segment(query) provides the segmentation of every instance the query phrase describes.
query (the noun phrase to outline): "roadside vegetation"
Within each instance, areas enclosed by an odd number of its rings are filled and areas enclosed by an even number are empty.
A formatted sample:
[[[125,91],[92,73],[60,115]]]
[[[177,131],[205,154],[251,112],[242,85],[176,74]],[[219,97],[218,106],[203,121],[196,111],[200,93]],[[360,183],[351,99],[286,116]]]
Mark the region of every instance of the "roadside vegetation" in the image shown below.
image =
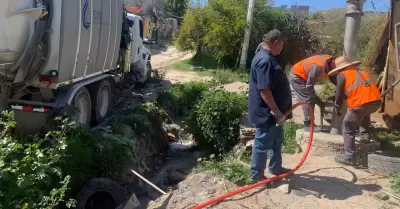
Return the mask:
[[[113,179],[122,184],[124,172],[128,169],[134,168],[145,159],[160,152],[160,148],[155,145],[161,146],[164,132],[161,128],[165,114],[153,104],[145,104],[132,108],[127,108],[117,115],[115,120],[110,122],[110,129],[93,131],[78,126],[66,119],[57,118],[58,128],[45,134],[33,136],[19,137],[11,133],[16,124],[13,117],[13,112],[4,112],[0,123],[2,127],[0,146],[0,208],[7,209],[14,209],[19,205],[23,209],[35,208],[52,209],[58,207],[74,208],[75,202],[74,198],[85,182],[91,179],[101,177]],[[153,146],[154,153],[139,153],[145,146]],[[155,144],[150,144],[151,140]]]

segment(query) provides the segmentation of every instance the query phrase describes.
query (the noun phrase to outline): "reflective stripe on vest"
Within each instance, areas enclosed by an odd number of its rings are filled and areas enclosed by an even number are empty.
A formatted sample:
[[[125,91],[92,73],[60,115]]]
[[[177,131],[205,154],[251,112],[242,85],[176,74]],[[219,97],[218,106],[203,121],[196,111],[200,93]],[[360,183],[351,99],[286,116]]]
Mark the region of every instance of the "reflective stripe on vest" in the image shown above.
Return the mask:
[[[307,68],[308,61],[309,63],[311,59],[312,58],[314,58],[315,56],[313,57],[307,58],[304,62],[303,67],[306,75],[308,78],[309,74],[310,68]],[[324,57],[325,56],[319,55],[317,56],[316,57],[318,57],[322,62],[322,67],[323,65],[322,70],[324,70],[325,72],[326,61]]]
[[[304,80],[308,80],[309,75],[311,67],[310,65],[314,64],[318,66],[322,69],[322,77],[317,80],[324,79],[328,76],[327,75],[325,72],[326,65],[327,59],[331,58],[330,57],[329,55],[316,55],[311,57],[310,57],[299,62],[294,65],[292,69],[293,74],[300,78],[302,78]]]
[[[370,85],[371,84],[371,80],[369,79],[369,75],[365,72],[361,71],[360,69],[356,69],[356,78],[354,84],[353,84],[348,88],[346,89],[345,94],[347,96],[353,90],[360,86],[368,84]],[[361,81],[361,75],[367,76],[368,80],[365,80]]]

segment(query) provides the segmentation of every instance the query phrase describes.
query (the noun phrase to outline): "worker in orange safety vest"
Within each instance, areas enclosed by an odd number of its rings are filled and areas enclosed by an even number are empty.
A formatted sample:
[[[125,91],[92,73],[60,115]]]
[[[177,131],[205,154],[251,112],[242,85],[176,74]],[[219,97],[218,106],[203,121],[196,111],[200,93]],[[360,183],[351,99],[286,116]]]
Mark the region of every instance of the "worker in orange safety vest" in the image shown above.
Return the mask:
[[[371,80],[369,73],[365,70],[356,67],[362,62],[356,61],[352,62],[348,61],[346,57],[339,57],[333,61],[336,68],[329,72],[329,76],[333,77],[334,84],[336,85],[335,108],[336,112],[339,116],[342,103],[347,98],[348,110],[344,117],[343,123],[344,155],[335,156],[335,161],[342,164],[349,165],[354,165],[356,160],[355,153],[356,148],[355,139],[358,131],[360,131],[361,142],[368,143],[370,139],[370,115],[378,110],[381,105],[381,96],[378,88],[375,83]]]
[[[292,68],[289,76],[289,80],[291,85],[297,96],[300,101],[305,101],[311,104],[313,111],[316,103],[324,111],[324,102],[316,95],[314,87],[318,81],[322,80],[328,77],[327,73],[335,66],[331,66],[334,57],[327,55],[316,55],[303,60],[295,64]],[[307,106],[302,106],[303,111],[305,120],[304,118],[305,131],[309,131],[311,122],[310,119],[310,114]],[[322,131],[320,127],[314,127],[314,132],[318,132]]]

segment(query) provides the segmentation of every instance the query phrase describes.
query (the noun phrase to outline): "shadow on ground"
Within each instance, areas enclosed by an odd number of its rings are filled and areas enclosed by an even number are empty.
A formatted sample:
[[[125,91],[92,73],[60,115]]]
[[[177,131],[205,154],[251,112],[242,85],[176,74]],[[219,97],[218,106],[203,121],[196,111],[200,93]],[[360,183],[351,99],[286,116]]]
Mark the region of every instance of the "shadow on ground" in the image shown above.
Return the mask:
[[[331,200],[345,200],[350,198],[354,196],[362,195],[366,191],[370,192],[374,192],[378,191],[382,189],[380,185],[374,184],[356,184],[357,180],[355,173],[343,167],[337,167],[333,168],[324,168],[313,171],[303,174],[295,175],[290,178],[291,185],[293,189],[292,193],[298,196],[307,196],[311,195],[320,198],[325,198]],[[351,181],[340,178],[315,174],[321,171],[333,169],[341,169],[351,175],[352,177]]]

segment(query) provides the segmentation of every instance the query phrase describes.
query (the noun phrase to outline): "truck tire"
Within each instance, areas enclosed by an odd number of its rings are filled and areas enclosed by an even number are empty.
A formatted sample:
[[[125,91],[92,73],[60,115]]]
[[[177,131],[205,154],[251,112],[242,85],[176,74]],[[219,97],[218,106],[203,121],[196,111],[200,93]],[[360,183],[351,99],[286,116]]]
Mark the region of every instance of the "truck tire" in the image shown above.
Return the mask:
[[[145,80],[142,82],[137,82],[137,87],[141,88],[145,87],[146,83],[148,82],[151,77],[152,71],[152,67],[150,62],[147,62],[145,71],[147,71],[145,75],[143,76],[145,76]]]
[[[73,112],[68,114],[69,117],[79,125],[88,126],[90,125],[91,121],[91,97],[89,92],[87,88],[85,87],[81,87],[76,93],[72,101],[71,105],[74,109],[74,111]]]
[[[125,192],[122,187],[115,182],[109,179],[102,178],[99,178],[88,181],[83,188],[78,194],[76,198],[77,204],[75,209],[95,209],[99,208],[108,209],[114,209],[124,203],[127,198]]]
[[[368,154],[368,169],[372,172],[385,175],[389,175],[393,173],[399,173],[400,171],[400,158],[396,157],[387,156],[383,154]]]
[[[93,125],[97,125],[104,121],[104,120],[108,113],[111,106],[112,100],[112,95],[113,91],[112,88],[113,86],[109,80],[103,80],[89,87],[93,100],[92,105],[92,121]]]
[[[146,78],[146,82],[150,80],[151,79],[152,71],[152,66],[150,61],[149,60],[146,66],[147,71]]]

